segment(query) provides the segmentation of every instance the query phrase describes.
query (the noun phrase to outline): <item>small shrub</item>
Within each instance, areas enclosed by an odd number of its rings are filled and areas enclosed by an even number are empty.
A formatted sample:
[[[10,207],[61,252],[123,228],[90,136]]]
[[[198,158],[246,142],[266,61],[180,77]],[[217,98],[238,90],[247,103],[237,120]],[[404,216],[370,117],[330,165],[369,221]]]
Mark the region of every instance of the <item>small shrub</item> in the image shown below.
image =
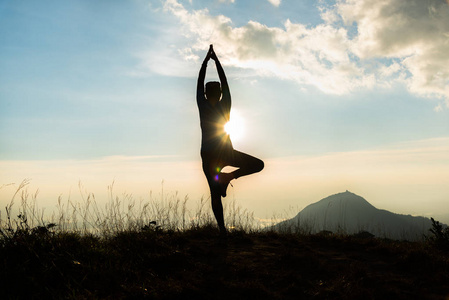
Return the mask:
[[[449,249],[449,229],[448,227],[444,227],[439,221],[435,221],[432,217],[431,219],[432,224],[432,228],[428,230],[433,234],[432,236],[428,237],[428,241],[429,241],[438,248],[443,249]]]

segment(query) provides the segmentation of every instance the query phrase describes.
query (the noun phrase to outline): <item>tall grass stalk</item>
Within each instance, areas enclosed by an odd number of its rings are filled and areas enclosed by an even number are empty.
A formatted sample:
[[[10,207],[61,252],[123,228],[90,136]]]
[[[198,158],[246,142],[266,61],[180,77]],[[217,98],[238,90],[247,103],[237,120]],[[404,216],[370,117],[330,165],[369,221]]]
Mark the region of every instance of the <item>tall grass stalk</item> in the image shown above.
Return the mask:
[[[156,195],[150,192],[147,199],[135,199],[132,194],[126,193],[117,196],[114,190],[114,182],[108,186],[108,192],[106,202],[101,206],[94,194],[87,191],[80,182],[78,186],[81,200],[73,201],[71,194],[64,200],[60,195],[57,200],[55,209],[50,213],[45,214],[45,210],[37,207],[39,190],[33,194],[29,193],[27,187],[29,180],[24,180],[18,187],[9,203],[5,208],[5,215],[0,209],[0,227],[3,232],[14,232],[18,230],[29,230],[40,227],[45,227],[52,223],[52,230],[63,232],[74,232],[82,234],[92,234],[100,236],[108,236],[127,231],[140,230],[146,226],[153,225],[164,230],[181,231],[215,224],[215,219],[211,211],[210,198],[203,197],[196,202],[196,207],[193,211],[188,208],[191,201],[188,196],[182,197],[177,192],[167,193],[162,186],[161,192]],[[241,208],[234,200],[224,200],[224,210],[226,223],[230,229],[249,231],[258,230],[258,224],[252,213]],[[19,196],[21,201],[17,209],[15,202]]]

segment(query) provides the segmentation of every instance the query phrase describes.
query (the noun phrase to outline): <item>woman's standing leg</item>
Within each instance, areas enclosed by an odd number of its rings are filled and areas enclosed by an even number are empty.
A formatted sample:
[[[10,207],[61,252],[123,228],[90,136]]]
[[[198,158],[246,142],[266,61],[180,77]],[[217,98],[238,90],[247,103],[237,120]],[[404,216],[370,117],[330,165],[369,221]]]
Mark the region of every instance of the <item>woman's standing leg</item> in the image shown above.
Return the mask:
[[[219,192],[212,192],[211,195],[212,209],[218,225],[221,234],[224,235],[226,234],[226,228],[224,223],[223,204],[222,206],[221,193]]]
[[[210,190],[211,196],[211,201],[212,209],[218,225],[221,234],[226,236],[226,228],[224,223],[224,219],[223,208],[220,189],[220,185],[218,179],[218,174],[221,169],[218,165],[218,162],[212,161],[203,161],[203,170],[207,179]]]

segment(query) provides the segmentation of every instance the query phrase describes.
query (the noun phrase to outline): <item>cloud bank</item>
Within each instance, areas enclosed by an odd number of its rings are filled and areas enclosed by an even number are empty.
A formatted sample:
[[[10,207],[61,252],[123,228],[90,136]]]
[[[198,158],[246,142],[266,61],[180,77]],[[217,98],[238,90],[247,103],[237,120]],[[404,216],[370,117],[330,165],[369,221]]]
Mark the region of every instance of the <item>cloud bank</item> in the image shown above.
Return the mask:
[[[427,1],[415,0],[404,1],[396,0],[371,1],[367,0],[360,1],[348,0],[339,2],[336,7],[335,11],[342,19],[345,25],[357,24],[358,33],[352,41],[350,50],[360,59],[381,58],[389,58],[397,60],[394,73],[408,74],[407,84],[411,92],[424,96],[431,95],[442,97],[449,99],[449,45],[449,5],[443,0],[431,0]]]
[[[324,4],[320,7],[322,22],[314,27],[286,20],[282,27],[271,27],[251,20],[243,26],[234,26],[231,19],[223,15],[212,16],[207,9],[189,11],[181,4],[175,0],[165,0],[164,11],[174,15],[180,23],[180,30],[190,43],[179,51],[184,60],[197,62],[207,49],[209,44],[213,43],[224,64],[255,72],[259,76],[273,76],[294,81],[305,86],[313,86],[327,93],[341,95],[359,89],[379,87],[389,87],[394,82],[400,82],[406,85],[410,92],[419,96],[442,98],[449,104],[449,4],[441,0],[420,1],[384,0],[379,1],[361,0],[341,0],[329,7]],[[275,5],[281,1],[270,1]]]

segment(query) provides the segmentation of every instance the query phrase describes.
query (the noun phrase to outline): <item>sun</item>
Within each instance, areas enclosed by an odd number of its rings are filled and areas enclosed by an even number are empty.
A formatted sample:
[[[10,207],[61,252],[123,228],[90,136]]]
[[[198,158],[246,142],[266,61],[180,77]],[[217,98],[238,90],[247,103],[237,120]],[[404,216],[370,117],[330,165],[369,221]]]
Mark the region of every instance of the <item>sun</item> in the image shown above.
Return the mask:
[[[245,124],[244,120],[240,114],[238,110],[232,109],[231,112],[230,117],[230,121],[226,123],[224,128],[225,128],[226,133],[230,135],[230,136],[233,141],[237,141],[243,138],[244,137],[245,129]]]

